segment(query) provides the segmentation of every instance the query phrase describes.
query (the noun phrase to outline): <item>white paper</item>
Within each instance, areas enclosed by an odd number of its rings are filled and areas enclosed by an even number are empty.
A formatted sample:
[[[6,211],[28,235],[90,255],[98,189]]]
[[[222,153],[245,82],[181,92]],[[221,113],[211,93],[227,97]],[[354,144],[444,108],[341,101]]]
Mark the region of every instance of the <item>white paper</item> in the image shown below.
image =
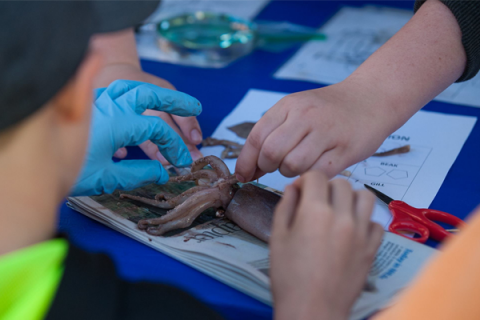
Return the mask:
[[[283,66],[276,72],[275,77],[284,79],[303,80],[327,84],[338,83],[346,78],[377,49],[399,30],[412,16],[412,11],[382,7],[367,6],[362,8],[344,7],[319,30],[327,35],[326,41],[311,41],[307,43]],[[480,74],[468,81],[453,84],[443,92],[434,99],[436,100],[456,104],[480,107]]]
[[[402,200],[415,207],[429,207],[475,124],[477,117],[453,115],[432,112],[418,111],[408,122],[389,137],[377,151],[381,152],[409,144],[411,148],[410,153],[383,157],[372,157],[347,169],[353,174],[348,179],[356,189],[363,188],[363,184],[368,184],[395,199]],[[231,140],[242,144],[246,141],[226,128],[248,121],[257,122],[265,112],[286,94],[282,93],[251,89],[233,111],[222,121],[213,134],[213,138]],[[285,178],[277,171],[260,178],[260,183],[282,191],[286,185],[292,182],[294,178]],[[391,214],[386,206],[377,201],[372,219],[379,223],[387,229],[391,219]],[[203,154],[220,156],[223,147],[206,147],[201,149]],[[235,170],[236,159],[224,159],[231,172]]]
[[[217,13],[223,13],[249,20],[254,18],[270,0],[172,0],[163,0],[157,10],[147,19],[146,23],[155,23],[166,18],[185,13],[201,11]],[[150,60],[207,67],[223,67],[227,63],[219,63],[215,66],[209,65],[201,61],[191,61],[183,60],[172,52],[168,53],[161,51],[158,45],[156,32],[153,28],[146,26],[136,35],[137,49],[140,58]]]

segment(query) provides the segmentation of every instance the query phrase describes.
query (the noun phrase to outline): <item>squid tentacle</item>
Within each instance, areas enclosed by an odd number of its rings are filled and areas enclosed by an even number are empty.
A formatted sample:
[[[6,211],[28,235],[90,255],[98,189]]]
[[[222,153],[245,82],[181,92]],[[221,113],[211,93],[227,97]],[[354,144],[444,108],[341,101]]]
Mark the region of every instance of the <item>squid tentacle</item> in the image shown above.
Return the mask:
[[[202,169],[207,165],[210,165],[214,170],[217,174],[219,178],[225,178],[230,175],[230,171],[226,165],[222,160],[215,156],[206,156],[208,157],[201,158],[197,160],[193,163],[191,169],[191,173],[196,172]]]
[[[191,196],[182,203],[171,210],[161,217],[141,220],[137,223],[140,229],[145,229],[151,226],[163,224],[170,221],[186,217],[189,217],[191,222],[204,211],[209,208],[214,207],[216,208],[221,206],[220,195],[220,191],[215,188],[208,188],[200,191]]]
[[[156,194],[154,199],[156,200],[163,201],[167,201],[174,198],[178,196],[178,195],[172,193],[168,193],[167,192],[163,193],[160,193]]]
[[[221,156],[221,158],[224,159],[234,159],[238,158],[239,155],[242,150],[242,148],[237,148],[227,147],[222,151]]]
[[[157,199],[157,196],[153,199],[127,194],[121,194],[120,197],[121,199],[125,199],[125,198],[134,200],[154,206],[159,208],[166,209],[170,209],[174,208],[182,203],[197,192],[209,188],[208,186],[196,186],[186,191],[179,195],[169,199],[165,201]]]
[[[176,220],[169,221],[164,224],[163,224],[156,226],[150,226],[146,228],[146,232],[149,234],[158,236],[162,235],[167,232],[173,230],[189,227],[195,219],[196,218],[201,214],[201,210],[200,212],[194,216],[192,215],[188,215]]]
[[[199,170],[185,175],[173,177],[169,178],[169,182],[195,181],[197,181],[198,186],[199,185],[203,185],[216,181],[219,177],[216,171],[212,170]]]
[[[220,146],[236,148],[241,148],[244,146],[241,144],[237,143],[233,141],[216,139],[211,137],[209,137],[202,141],[202,145],[205,146]]]

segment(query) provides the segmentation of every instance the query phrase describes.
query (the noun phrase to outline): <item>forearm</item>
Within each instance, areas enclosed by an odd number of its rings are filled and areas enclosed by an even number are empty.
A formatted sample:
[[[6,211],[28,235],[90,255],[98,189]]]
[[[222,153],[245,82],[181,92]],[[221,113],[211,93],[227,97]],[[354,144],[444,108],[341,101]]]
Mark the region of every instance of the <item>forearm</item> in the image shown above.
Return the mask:
[[[448,8],[438,0],[428,0],[405,26],[358,68],[345,82],[353,81],[358,84],[367,92],[383,102],[382,110],[388,118],[393,120],[392,130],[396,129],[409,119],[412,115],[461,76],[465,68],[466,62],[466,56],[461,40],[461,31],[454,16]]]
[[[104,58],[104,62],[105,66],[123,64],[135,66],[139,68],[140,67],[138,55],[136,50],[135,39],[133,29],[129,28],[121,31],[110,33],[97,35],[92,38],[91,43],[92,48],[100,52]]]
[[[95,81],[95,87],[106,87],[112,82],[119,79],[148,82],[164,88],[175,89],[174,86],[164,79],[142,72],[137,51],[133,29],[127,29],[118,32],[98,35],[91,39],[91,45],[93,49],[100,52],[104,58],[104,66],[98,75]]]
[[[320,319],[325,320],[347,320],[349,314],[348,310],[345,312],[337,312],[333,310],[332,306],[328,306],[320,307],[320,301],[316,301],[307,303],[303,300],[292,303],[294,301],[289,301],[289,303],[283,303],[275,304],[274,311],[274,320],[287,320],[291,319],[312,320]]]

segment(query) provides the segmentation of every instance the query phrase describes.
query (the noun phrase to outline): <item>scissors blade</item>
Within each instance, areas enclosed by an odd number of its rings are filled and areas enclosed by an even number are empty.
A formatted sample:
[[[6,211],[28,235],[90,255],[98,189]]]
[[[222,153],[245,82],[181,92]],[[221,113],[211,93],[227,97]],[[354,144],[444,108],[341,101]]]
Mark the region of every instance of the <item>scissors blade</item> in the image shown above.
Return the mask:
[[[365,187],[376,195],[376,197],[380,199],[383,202],[388,205],[391,204],[389,203],[395,200],[389,197],[383,193],[379,191],[372,187],[365,184],[364,185]]]

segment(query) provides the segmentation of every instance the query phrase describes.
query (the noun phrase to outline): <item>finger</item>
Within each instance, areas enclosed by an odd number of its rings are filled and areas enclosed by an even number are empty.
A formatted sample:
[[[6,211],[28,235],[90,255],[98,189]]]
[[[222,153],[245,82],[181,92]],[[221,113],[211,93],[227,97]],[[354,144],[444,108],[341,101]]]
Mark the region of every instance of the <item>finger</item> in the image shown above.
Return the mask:
[[[306,173],[294,182],[294,184],[300,191],[301,196],[300,201],[300,212],[308,213],[312,208],[318,204],[325,206],[329,205],[329,197],[330,192],[327,178],[324,174],[318,171],[312,171]]]
[[[383,236],[385,232],[382,226],[376,223],[372,222],[370,222],[369,231],[369,240],[367,245],[367,249],[369,253],[373,260],[373,258],[378,250],[382,242]]]
[[[266,172],[264,172],[258,168],[257,168],[255,172],[253,178],[252,176],[252,180],[255,180],[260,178],[266,174]]]
[[[325,148],[322,144],[322,141],[318,137],[311,133],[309,133],[296,147],[287,154],[280,165],[279,170],[281,174],[287,177],[293,177],[302,174],[307,171],[312,167],[323,152]]]
[[[204,157],[204,156],[201,152],[196,146],[186,144],[190,152],[191,156],[194,162],[195,161],[199,159]]]
[[[165,158],[160,152],[157,145],[152,142],[148,140],[139,145],[139,146],[142,150],[150,159],[159,161],[164,165],[168,165],[168,161]]]
[[[137,114],[141,114],[147,109],[162,111],[181,116],[196,116],[200,114],[202,110],[201,104],[198,100],[187,94],[177,91],[159,87],[155,85],[136,81],[124,80],[119,80],[112,83],[106,90],[118,106],[130,106]]]
[[[115,152],[113,156],[117,158],[122,159],[126,157],[128,153],[126,149],[127,148],[121,148],[119,149]]]
[[[185,137],[180,129],[174,121],[171,115],[167,113],[153,110],[147,110],[142,114],[146,115],[157,116],[161,118],[172,128],[180,135],[186,144],[188,149],[190,152],[191,156],[194,161],[204,156],[202,154],[194,144],[189,143],[189,140],[185,138]],[[156,159],[160,161],[164,165],[168,164],[168,162],[158,150],[159,149],[149,144],[147,150],[142,148],[147,155],[152,159]],[[184,119],[179,117],[177,118]]]
[[[285,156],[299,144],[308,133],[307,128],[301,127],[299,129],[298,122],[297,124],[287,119],[285,122],[268,135],[263,144],[260,151],[257,164],[258,168],[265,172],[274,172],[279,168]]]
[[[196,117],[185,117],[173,116],[173,118],[178,126],[179,126],[184,137],[187,137],[188,141],[189,142],[194,145],[197,145],[201,143],[203,139],[201,129]]]
[[[148,140],[139,145],[139,146],[142,150],[150,159],[159,161],[164,165],[168,165],[169,163],[166,159],[160,152],[156,144],[152,143],[152,142]],[[186,145],[191,156],[193,161],[203,157],[203,155],[196,147],[196,146],[190,144],[186,144]],[[118,149],[121,150],[123,149]]]
[[[235,170],[237,179],[241,182],[246,182],[251,180],[257,168],[258,157],[263,143],[269,134],[284,122],[287,116],[281,113],[267,112],[256,124],[251,131],[237,160]]]
[[[354,206],[354,193],[349,182],[343,179],[335,179],[331,181],[330,180],[331,192],[332,206],[336,214],[337,215],[341,215],[348,216],[355,219],[353,210]]]
[[[124,131],[120,136],[125,138],[121,141],[116,141],[117,144],[116,149],[121,147],[138,145],[150,139],[158,148],[161,153],[166,159],[170,163],[178,167],[182,167],[190,165],[192,163],[192,159],[186,145],[178,134],[160,118],[153,116],[139,116],[129,117],[128,121],[124,121],[124,125],[120,126]]]
[[[99,88],[94,90],[93,101],[94,101],[100,97],[100,95],[107,89],[105,88]]]
[[[355,207],[355,214],[357,217],[357,228],[363,232],[367,232],[370,225],[370,221],[375,201],[375,197],[370,191],[364,190],[358,190],[357,193]]]
[[[332,178],[343,170],[349,166],[345,161],[345,156],[340,148],[333,148],[335,149],[328,150],[323,153],[311,168],[311,170],[319,170],[326,174],[327,178]]]
[[[167,182],[169,178],[168,173],[158,161],[148,160],[124,160],[113,164],[112,166],[103,177],[104,192],[111,193],[117,189],[124,190],[131,190],[152,183],[163,184]]]
[[[282,237],[288,230],[291,224],[294,217],[295,212],[297,208],[299,197],[299,193],[296,187],[292,185],[288,185],[285,189],[284,195],[281,200],[277,206],[273,217],[272,230],[272,238]]]

